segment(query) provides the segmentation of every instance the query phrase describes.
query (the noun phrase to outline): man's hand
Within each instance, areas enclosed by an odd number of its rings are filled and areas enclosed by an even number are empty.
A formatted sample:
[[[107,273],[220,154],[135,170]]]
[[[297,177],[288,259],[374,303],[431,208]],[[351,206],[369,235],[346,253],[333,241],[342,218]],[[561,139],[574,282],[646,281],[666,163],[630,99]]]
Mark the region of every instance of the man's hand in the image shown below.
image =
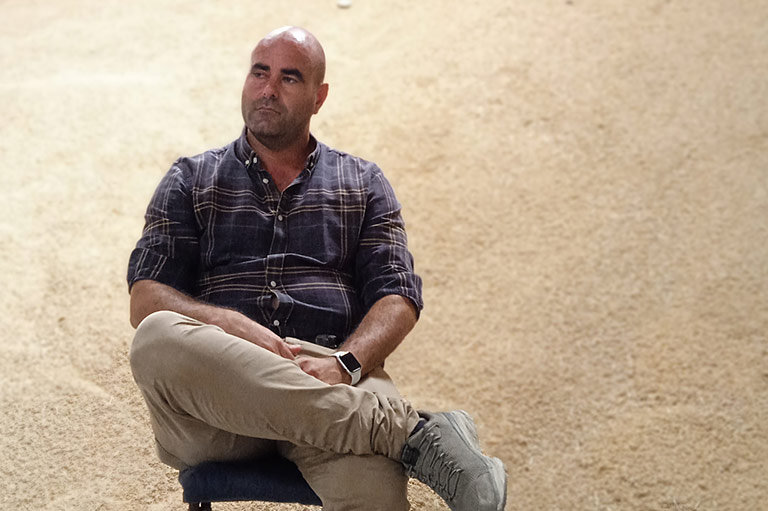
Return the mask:
[[[300,368],[308,374],[328,384],[333,385],[343,383],[347,384],[351,383],[351,376],[345,371],[341,367],[336,358],[331,356],[322,358],[311,357],[307,356],[298,356],[296,360]]]
[[[297,345],[292,345],[285,342],[278,336],[268,329],[259,324],[254,322],[252,330],[247,332],[243,338],[282,357],[293,361],[301,351],[301,347]]]
[[[242,338],[285,358],[290,360],[294,360],[301,350],[300,346],[287,343],[276,334],[267,328],[252,320],[240,313],[235,311],[229,311],[229,315],[227,325],[222,327],[227,332]]]

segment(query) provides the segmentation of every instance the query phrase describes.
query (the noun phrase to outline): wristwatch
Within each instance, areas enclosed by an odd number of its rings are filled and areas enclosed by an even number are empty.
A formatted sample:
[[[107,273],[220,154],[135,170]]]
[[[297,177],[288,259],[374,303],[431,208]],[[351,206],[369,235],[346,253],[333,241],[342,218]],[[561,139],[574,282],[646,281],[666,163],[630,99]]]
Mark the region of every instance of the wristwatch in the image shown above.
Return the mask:
[[[362,366],[352,353],[344,351],[340,351],[333,354],[333,355],[338,361],[341,366],[351,377],[351,385],[354,386],[360,381],[362,374]]]

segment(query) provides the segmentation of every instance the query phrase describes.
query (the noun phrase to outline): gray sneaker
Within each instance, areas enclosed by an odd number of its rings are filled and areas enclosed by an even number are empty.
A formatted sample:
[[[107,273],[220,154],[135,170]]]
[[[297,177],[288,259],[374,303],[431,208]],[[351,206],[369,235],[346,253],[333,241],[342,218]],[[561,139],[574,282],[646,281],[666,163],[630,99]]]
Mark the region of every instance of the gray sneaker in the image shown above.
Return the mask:
[[[425,483],[444,499],[452,511],[503,511],[505,506],[507,477],[503,464],[500,459],[486,456],[481,453],[476,428],[470,416],[464,410],[442,413],[430,413],[420,412],[421,416],[427,420],[426,424],[409,438],[402,451],[401,460],[407,469],[409,475]]]

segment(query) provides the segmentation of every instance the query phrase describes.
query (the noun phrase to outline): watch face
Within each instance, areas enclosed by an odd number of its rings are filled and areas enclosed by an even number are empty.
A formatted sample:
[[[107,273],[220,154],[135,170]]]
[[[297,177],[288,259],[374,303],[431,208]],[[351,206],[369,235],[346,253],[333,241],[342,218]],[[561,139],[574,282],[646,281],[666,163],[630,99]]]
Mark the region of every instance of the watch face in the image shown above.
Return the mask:
[[[346,353],[340,357],[342,362],[349,372],[353,372],[357,371],[361,369],[361,365],[360,364],[352,353]]]

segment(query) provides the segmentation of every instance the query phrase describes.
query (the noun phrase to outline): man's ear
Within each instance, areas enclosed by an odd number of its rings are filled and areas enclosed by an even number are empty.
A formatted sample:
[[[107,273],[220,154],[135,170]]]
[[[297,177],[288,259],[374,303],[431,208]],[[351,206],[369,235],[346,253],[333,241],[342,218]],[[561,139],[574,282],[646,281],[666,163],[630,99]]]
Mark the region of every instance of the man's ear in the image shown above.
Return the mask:
[[[329,89],[329,83],[324,83],[319,86],[316,98],[315,108],[314,113],[317,114],[324,103],[327,97]]]

